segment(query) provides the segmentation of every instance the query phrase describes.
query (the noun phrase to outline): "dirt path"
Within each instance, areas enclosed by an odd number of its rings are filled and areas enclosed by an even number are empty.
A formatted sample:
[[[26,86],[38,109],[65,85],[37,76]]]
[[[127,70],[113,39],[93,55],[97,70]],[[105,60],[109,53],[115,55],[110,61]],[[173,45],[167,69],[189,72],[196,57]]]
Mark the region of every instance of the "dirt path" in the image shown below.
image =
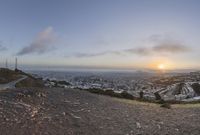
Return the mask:
[[[180,135],[200,135],[200,105],[185,105],[187,106],[178,105],[172,106],[172,109],[160,108],[158,105],[114,98],[89,93],[84,91],[67,89],[56,89],[43,89],[45,90],[28,89],[12,90],[12,95],[10,90],[0,92],[0,133],[12,135],[13,134],[32,134],[73,135],[140,135]]]

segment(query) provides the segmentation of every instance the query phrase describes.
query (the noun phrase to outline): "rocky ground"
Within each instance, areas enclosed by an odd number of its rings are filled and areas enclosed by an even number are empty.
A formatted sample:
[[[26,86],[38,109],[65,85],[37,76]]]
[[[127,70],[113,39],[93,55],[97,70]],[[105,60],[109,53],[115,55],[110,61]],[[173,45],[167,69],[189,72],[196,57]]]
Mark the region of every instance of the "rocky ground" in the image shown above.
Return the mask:
[[[69,89],[50,88],[23,88],[21,89],[16,89],[0,91],[0,133],[7,135],[17,135],[15,134],[25,135],[30,134],[41,135],[85,135],[134,135],[138,134],[143,135],[166,135],[164,134],[173,135],[200,135],[200,104],[182,105],[173,105],[171,109],[161,108],[160,105],[116,98],[94,94],[85,91]]]

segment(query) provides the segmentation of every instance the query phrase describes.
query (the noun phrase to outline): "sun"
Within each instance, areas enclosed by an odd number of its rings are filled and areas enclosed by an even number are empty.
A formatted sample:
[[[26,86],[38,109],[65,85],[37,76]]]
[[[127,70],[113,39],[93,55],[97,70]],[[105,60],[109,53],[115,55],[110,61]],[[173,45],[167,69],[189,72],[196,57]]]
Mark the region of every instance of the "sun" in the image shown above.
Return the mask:
[[[163,70],[165,69],[165,65],[163,64],[159,64],[158,67],[158,69]]]
[[[161,72],[171,70],[176,67],[175,66],[174,62],[173,64],[171,60],[167,59],[159,59],[157,60],[158,59],[150,61],[149,62],[147,66],[151,69],[161,71],[163,71]]]

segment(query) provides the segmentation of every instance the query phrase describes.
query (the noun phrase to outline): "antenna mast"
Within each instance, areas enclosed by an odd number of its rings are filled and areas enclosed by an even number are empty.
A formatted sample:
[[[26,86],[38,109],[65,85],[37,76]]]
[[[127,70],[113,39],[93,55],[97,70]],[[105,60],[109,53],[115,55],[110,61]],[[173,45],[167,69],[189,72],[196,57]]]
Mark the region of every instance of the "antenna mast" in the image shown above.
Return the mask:
[[[16,57],[15,59],[15,70],[17,70],[18,65],[17,61],[18,62]]]
[[[6,58],[6,62],[5,65],[7,69],[8,67],[8,63]]]

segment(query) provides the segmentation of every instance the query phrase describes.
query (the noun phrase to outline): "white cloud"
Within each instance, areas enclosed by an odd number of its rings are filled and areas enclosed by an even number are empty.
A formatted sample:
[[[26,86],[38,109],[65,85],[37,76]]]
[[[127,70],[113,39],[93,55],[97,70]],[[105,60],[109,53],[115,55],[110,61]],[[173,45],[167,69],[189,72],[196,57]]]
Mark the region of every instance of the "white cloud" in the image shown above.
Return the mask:
[[[17,54],[18,55],[23,55],[27,54],[36,53],[41,54],[49,51],[53,49],[56,41],[57,39],[57,38],[54,32],[52,27],[49,27],[39,33],[29,46],[27,46],[21,49]]]

